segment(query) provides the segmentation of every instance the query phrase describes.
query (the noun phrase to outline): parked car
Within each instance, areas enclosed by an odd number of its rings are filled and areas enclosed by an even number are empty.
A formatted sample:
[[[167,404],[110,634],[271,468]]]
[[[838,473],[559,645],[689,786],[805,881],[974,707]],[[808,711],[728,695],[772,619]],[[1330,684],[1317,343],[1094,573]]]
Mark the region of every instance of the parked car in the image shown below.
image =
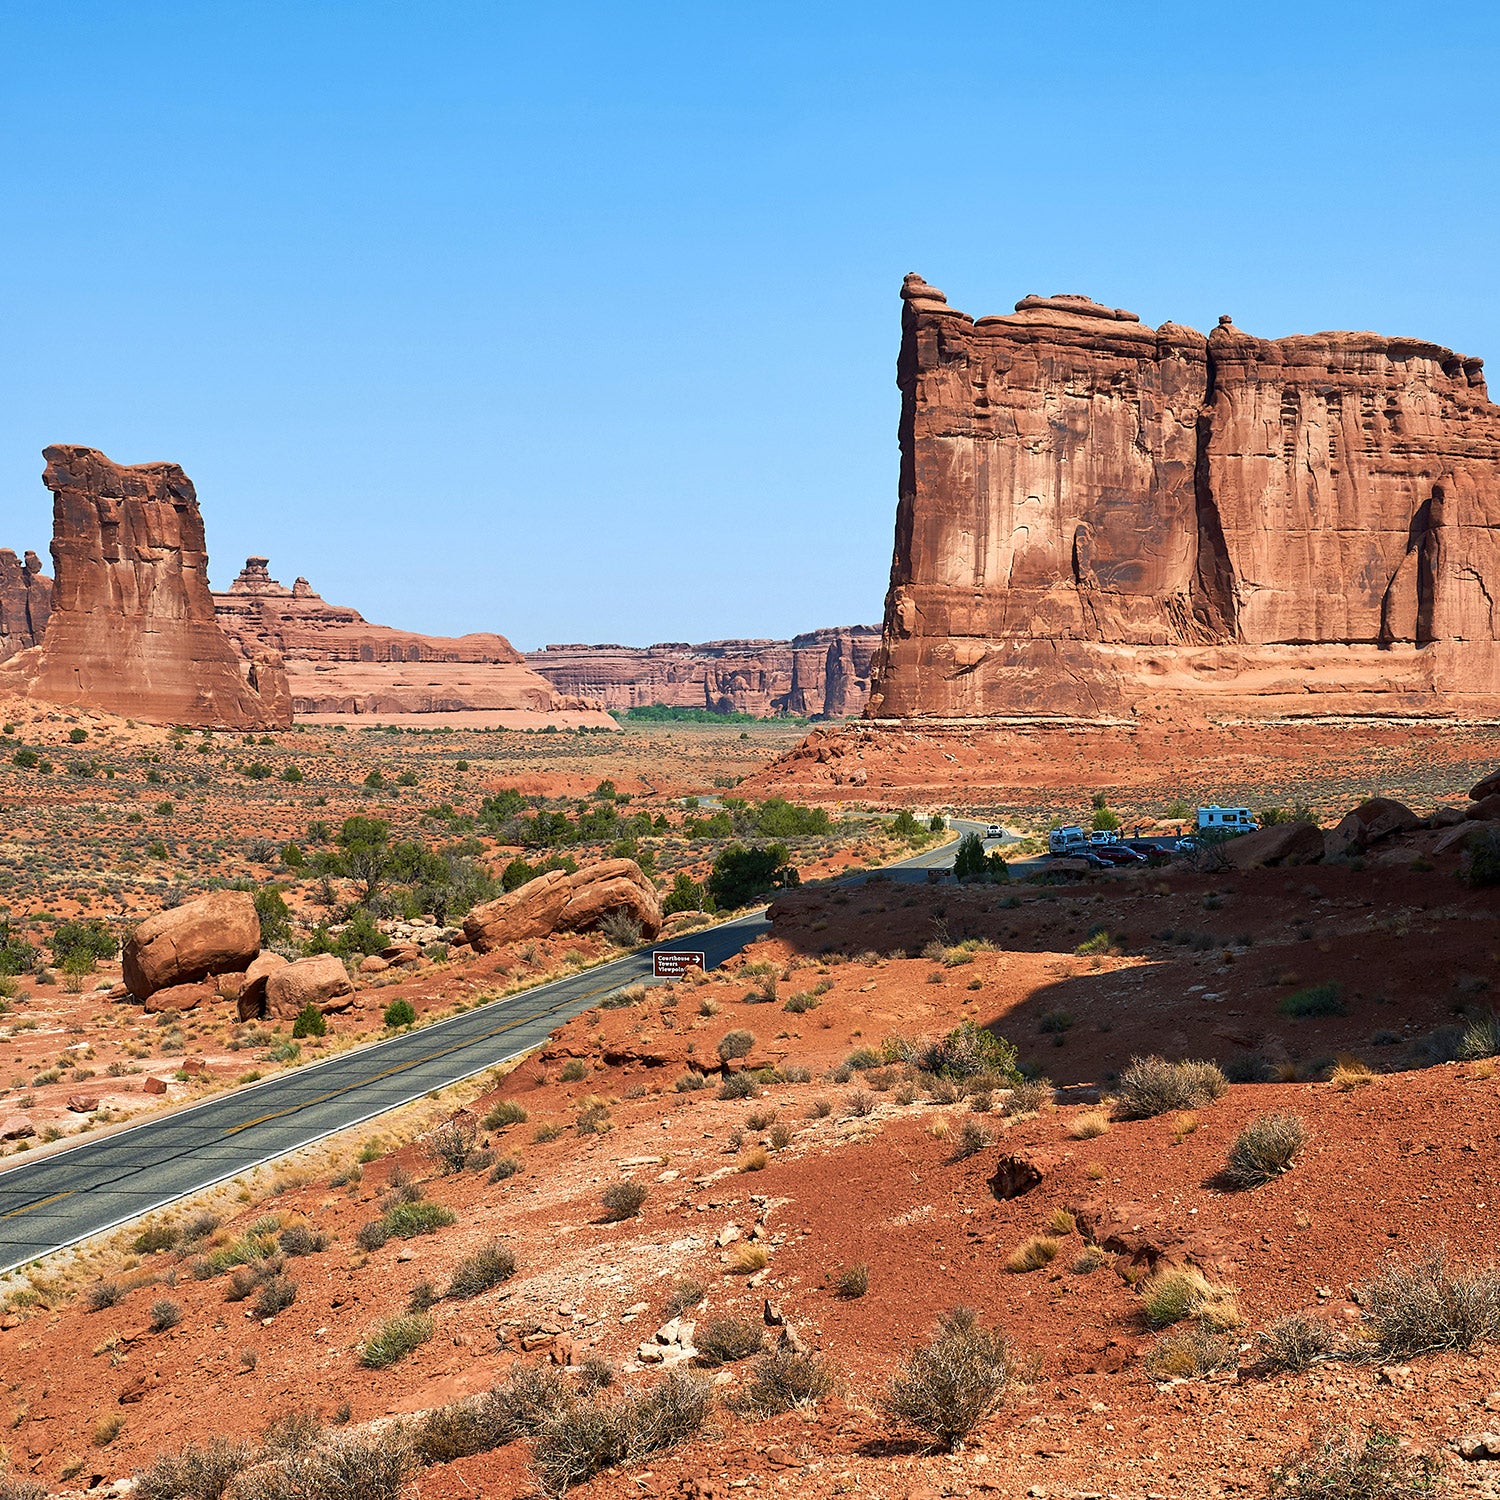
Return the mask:
[[[1144,864],[1149,862],[1146,856],[1122,842],[1110,845],[1097,847],[1091,850],[1092,855],[1114,866],[1120,866]]]
[[[986,838],[1003,838],[1005,833],[1004,829],[1001,825],[992,823],[988,825],[985,835]]]
[[[1088,841],[1091,846],[1099,846],[1112,845],[1120,841],[1117,832],[1105,830],[1100,830],[1090,833]]]

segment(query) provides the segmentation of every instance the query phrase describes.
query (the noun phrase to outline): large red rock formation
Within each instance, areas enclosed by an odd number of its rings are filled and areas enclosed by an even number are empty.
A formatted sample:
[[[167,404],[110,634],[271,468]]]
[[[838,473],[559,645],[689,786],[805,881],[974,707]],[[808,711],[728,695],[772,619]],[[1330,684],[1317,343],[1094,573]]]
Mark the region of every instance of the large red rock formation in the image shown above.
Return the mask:
[[[27,551],[23,562],[12,549],[0,549],[0,661],[40,643],[51,609],[52,580],[41,572],[41,564],[35,553]]]
[[[212,596],[219,623],[248,661],[273,656],[285,662],[291,710],[301,716],[496,713],[614,728],[599,704],[561,693],[527,667],[524,659],[501,634],[479,633],[456,638],[430,637],[367,622],[355,609],[328,604],[300,576],[289,589],[271,577],[267,558],[251,557],[227,591]]]
[[[154,722],[244,729],[282,727],[291,721],[277,706],[280,694],[274,661],[254,663],[260,693],[247,681],[248,669],[217,625],[208,586],[204,529],[193,484],[178,466],[164,462],[122,467],[90,447],[59,445],[46,448],[44,482],[54,495],[53,559],[56,576],[49,618],[40,643],[0,666],[0,687],[47,701],[90,708]]]
[[[644,648],[609,645],[550,645],[526,656],[527,664],[561,690],[599,700],[611,710],[656,704],[762,716],[844,717],[862,712],[868,696],[870,670],[879,640],[878,626],[854,626],[813,631],[787,640],[727,640],[700,644],[662,643]]]
[[[1023,298],[1012,315],[971,319],[915,275],[903,285],[901,464],[894,558],[870,717],[1072,715],[1098,718],[1153,711],[1306,714],[1494,712],[1500,705],[1500,615],[1500,410],[1488,401],[1480,362],[1424,341],[1348,332],[1259,340],[1223,320],[1209,336],[1170,322],[1152,330],[1133,314],[1072,296]]]

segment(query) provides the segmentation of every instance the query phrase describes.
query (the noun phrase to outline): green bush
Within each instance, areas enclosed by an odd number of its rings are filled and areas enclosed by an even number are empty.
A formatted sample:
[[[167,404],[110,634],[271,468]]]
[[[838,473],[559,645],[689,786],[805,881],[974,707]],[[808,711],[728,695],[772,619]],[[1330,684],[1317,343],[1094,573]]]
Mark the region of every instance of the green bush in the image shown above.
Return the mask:
[[[992,883],[1006,883],[1010,877],[1008,864],[998,851],[989,854],[985,853],[982,838],[977,833],[969,832],[962,836],[955,856],[954,869],[955,878],[961,881],[970,880],[980,880]]]
[[[663,901],[663,914],[668,915],[680,912],[711,910],[711,903],[705,907],[706,890],[704,885],[691,879],[687,874],[679,872],[674,878],[673,886]]]
[[[394,1317],[387,1320],[363,1342],[359,1349],[360,1360],[367,1368],[384,1368],[406,1357],[431,1338],[434,1330],[433,1320],[426,1314],[414,1314]]]
[[[385,1027],[393,1030],[413,1025],[418,1017],[412,1004],[404,998],[399,998],[391,1003],[382,1014]]]
[[[270,947],[275,943],[288,941],[291,935],[290,911],[278,888],[268,885],[255,893],[254,903],[260,926],[262,947]]]
[[[1341,986],[1335,982],[1326,982],[1299,990],[1283,998],[1277,1008],[1281,1014],[1296,1018],[1319,1018],[1345,1015],[1347,1008],[1341,998]]]
[[[310,1001],[297,1015],[294,1021],[292,1035],[294,1039],[325,1036],[327,1029],[326,1020],[316,1004]]]
[[[119,950],[119,941],[105,922],[100,919],[74,919],[60,923],[53,933],[50,943],[55,963],[62,965],[75,956],[85,956],[95,961],[112,959]]]
[[[22,769],[34,769],[39,763],[40,757],[37,752],[29,748],[22,747],[16,750],[12,757],[13,764]]]
[[[1255,1118],[1241,1130],[1230,1148],[1224,1176],[1232,1186],[1245,1189],[1260,1185],[1289,1170],[1307,1140],[1306,1125],[1297,1115],[1286,1113],[1268,1113]]]
[[[818,836],[827,834],[832,826],[826,809],[797,805],[780,798],[771,798],[757,806],[750,815],[756,832],[766,837],[779,838]]]
[[[1329,1436],[1315,1437],[1303,1452],[1271,1471],[1267,1492],[1271,1500],[1417,1500],[1439,1494],[1444,1487],[1440,1462],[1431,1455],[1407,1452],[1395,1434],[1373,1424],[1363,1439],[1346,1428]]]
[[[395,1204],[385,1214],[382,1222],[390,1235],[405,1239],[431,1233],[456,1221],[455,1212],[444,1205],[426,1199]]]
[[[965,1079],[984,1074],[996,1076],[996,1086],[1021,1082],[1015,1047],[986,1028],[979,1027],[972,1021],[965,1021],[937,1041],[927,1038],[914,1042],[903,1040],[896,1044],[902,1061],[921,1071],[952,1079]]]
[[[517,1263],[515,1254],[507,1247],[496,1241],[491,1242],[460,1262],[452,1274],[447,1294],[449,1298],[461,1299],[476,1296],[508,1280],[515,1274]]]
[[[787,864],[788,851],[784,844],[776,843],[756,848],[748,848],[736,842],[722,850],[715,860],[708,882],[708,890],[717,908],[727,910],[749,905],[776,888],[793,887],[800,884],[800,875]]]

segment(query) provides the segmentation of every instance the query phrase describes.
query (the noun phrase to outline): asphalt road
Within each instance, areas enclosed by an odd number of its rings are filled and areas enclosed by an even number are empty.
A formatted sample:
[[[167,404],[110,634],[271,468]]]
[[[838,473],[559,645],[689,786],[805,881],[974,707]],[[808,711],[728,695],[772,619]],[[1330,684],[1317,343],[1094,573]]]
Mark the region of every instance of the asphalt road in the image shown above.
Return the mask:
[[[647,949],[439,1022],[287,1072],[253,1085],[0,1170],[0,1273],[102,1233],[180,1199],[534,1049],[558,1025],[595,1004],[601,995],[652,975],[651,950]],[[657,946],[671,950],[705,952],[709,968],[724,962],[770,928],[763,912],[755,912]],[[886,868],[891,879],[924,881],[930,870],[951,867],[956,841]],[[953,832],[984,831],[984,825],[953,819]]]

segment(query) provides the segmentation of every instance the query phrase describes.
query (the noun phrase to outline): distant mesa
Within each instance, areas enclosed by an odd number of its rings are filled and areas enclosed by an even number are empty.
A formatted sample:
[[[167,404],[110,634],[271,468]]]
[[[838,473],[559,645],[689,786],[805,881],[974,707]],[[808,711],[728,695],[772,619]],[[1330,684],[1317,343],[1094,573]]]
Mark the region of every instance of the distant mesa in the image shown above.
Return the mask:
[[[902,284],[900,467],[892,574],[867,717],[881,719],[1070,716],[1094,720],[1149,715],[1306,716],[1496,714],[1500,701],[1500,410],[1488,400],[1481,361],[1419,339],[1340,331],[1263,341],[1239,330],[1226,315],[1208,336],[1178,323],[1149,328],[1135,314],[1075,295],[1023,297],[1012,314],[970,319],[918,275]]]
[[[0,587],[5,605],[3,645],[11,655],[0,667],[0,689],[44,701],[129,716],[148,722],[243,729],[283,728],[291,722],[284,680],[275,657],[264,653],[243,659],[218,627],[209,591],[204,528],[193,485],[178,465],[164,463],[120,466],[92,447],[59,445],[46,448],[44,482],[54,495],[53,560],[56,580],[49,586],[32,554],[17,567],[14,552],[0,553]]]
[[[617,727],[599,703],[583,695],[561,692],[529,668],[522,656],[502,634],[477,633],[455,638],[433,637],[369,623],[354,609],[327,603],[302,576],[289,589],[271,576],[267,557],[251,556],[228,590],[211,596],[220,627],[247,661],[273,653],[285,663],[292,712],[299,718],[377,717],[397,721],[413,715],[441,714],[459,724],[484,719],[498,727]]]
[[[597,700],[610,710],[624,710],[658,704],[718,713],[745,713],[760,717],[841,718],[861,714],[869,697],[871,669],[881,634],[878,626],[863,625],[816,630],[785,640],[727,640],[693,644],[668,641],[639,649],[620,645],[555,644],[527,654],[526,664],[563,692]]]

